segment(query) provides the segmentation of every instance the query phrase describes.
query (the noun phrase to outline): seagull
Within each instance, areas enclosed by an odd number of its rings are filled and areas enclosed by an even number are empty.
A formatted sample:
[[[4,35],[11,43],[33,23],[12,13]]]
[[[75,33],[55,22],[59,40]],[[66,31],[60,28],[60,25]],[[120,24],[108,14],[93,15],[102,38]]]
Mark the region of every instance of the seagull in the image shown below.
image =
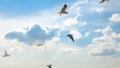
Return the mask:
[[[49,68],[52,68],[52,65],[51,64],[46,66]]]
[[[39,44],[41,43],[37,44],[37,46],[43,46],[43,44]]]
[[[67,10],[66,12],[67,4],[64,4],[64,5],[60,12],[59,13],[61,17],[61,14],[68,14]]]
[[[5,57],[9,57],[10,56],[5,49],[5,55],[2,56]]]
[[[34,43],[35,45],[39,47],[39,46],[43,46],[42,42],[41,44],[37,39]]]
[[[74,42],[75,42],[75,41],[72,34],[68,34],[67,36]]]
[[[29,26],[25,27],[22,29],[26,30],[29,30]]]
[[[98,3],[102,3],[106,1],[110,1],[108,0],[102,0]]]

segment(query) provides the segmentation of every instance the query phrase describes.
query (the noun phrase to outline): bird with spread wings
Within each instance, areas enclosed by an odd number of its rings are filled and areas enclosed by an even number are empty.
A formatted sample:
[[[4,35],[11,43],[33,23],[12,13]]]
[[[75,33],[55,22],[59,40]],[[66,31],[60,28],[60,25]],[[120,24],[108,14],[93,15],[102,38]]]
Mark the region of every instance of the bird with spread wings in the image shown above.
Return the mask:
[[[68,14],[67,10],[66,12],[67,6],[67,4],[64,4],[64,5],[60,12],[59,13],[61,17],[61,14]]]
[[[75,42],[75,41],[72,34],[68,34],[67,36],[74,42]]]
[[[10,56],[5,49],[5,55],[4,53],[3,57],[9,57]]]
[[[49,68],[52,68],[52,65],[50,64],[46,66]]]

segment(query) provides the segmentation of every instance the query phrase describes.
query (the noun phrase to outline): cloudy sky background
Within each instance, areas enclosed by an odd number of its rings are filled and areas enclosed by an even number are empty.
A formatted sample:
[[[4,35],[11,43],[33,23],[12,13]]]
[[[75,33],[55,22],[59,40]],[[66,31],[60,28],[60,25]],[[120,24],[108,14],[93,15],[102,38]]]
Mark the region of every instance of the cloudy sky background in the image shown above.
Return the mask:
[[[53,1],[48,0],[42,1],[44,0],[19,0],[21,1],[15,0],[0,0],[0,54],[0,68],[47,68],[46,65],[48,64],[52,64],[54,68],[108,68],[119,68],[120,64],[120,10],[119,5],[120,7],[120,1],[118,0],[111,0],[102,4],[99,4],[99,0],[51,0]],[[68,4],[67,12],[68,10],[68,15],[64,15],[60,16],[58,13],[66,2],[67,6]],[[66,35],[70,33],[74,35],[75,40],[74,44]],[[7,58],[2,57],[4,53],[4,50],[6,50],[12,55],[9,57],[5,57]],[[41,43],[45,46],[39,47],[35,46],[37,43]]]

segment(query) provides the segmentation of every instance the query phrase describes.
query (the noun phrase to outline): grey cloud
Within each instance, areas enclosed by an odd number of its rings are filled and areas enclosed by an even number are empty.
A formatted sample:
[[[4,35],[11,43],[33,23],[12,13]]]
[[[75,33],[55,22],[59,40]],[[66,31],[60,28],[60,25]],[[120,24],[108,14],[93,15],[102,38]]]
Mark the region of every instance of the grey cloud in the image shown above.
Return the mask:
[[[116,53],[116,49],[103,49],[102,52],[98,53],[92,53],[92,55],[97,56],[107,56],[112,55]]]
[[[5,35],[5,38],[11,40],[16,39],[21,42],[23,42],[30,45],[32,44],[37,40],[43,43],[48,40],[52,39],[57,33],[58,29],[51,30],[49,33],[46,33],[45,30],[43,30],[40,26],[36,24],[36,25],[33,26],[30,30],[25,33],[14,31],[10,32]]]

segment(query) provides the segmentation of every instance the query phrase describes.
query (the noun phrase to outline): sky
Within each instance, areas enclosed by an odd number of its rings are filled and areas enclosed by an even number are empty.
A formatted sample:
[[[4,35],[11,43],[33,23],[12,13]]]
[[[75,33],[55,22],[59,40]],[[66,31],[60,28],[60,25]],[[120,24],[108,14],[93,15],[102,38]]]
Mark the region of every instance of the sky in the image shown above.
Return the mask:
[[[46,64],[47,65],[51,63],[53,68],[107,68],[119,68],[120,66],[120,7],[119,9],[120,4],[120,0],[110,0],[109,2],[105,2],[101,4],[99,4],[99,0],[0,0],[0,54],[0,68],[47,68]],[[62,14],[61,17],[58,13],[64,5],[65,4],[67,4],[67,9],[65,10],[69,13],[67,14]],[[68,34],[72,34],[74,39],[76,39],[74,43],[70,38],[66,36]],[[9,57],[3,57],[5,49],[10,55]],[[44,46],[37,46],[37,44],[41,44]]]

